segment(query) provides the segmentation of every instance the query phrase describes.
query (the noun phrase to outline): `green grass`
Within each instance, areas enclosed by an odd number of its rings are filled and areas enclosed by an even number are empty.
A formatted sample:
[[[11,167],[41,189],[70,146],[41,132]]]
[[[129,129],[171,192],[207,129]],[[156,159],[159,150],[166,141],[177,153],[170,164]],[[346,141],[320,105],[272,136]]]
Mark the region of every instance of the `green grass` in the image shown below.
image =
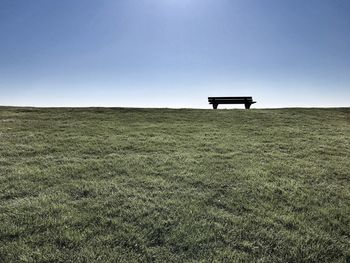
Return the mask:
[[[42,109],[1,107],[0,112],[0,262],[264,262],[350,262],[350,108],[334,109],[224,110],[122,109]]]

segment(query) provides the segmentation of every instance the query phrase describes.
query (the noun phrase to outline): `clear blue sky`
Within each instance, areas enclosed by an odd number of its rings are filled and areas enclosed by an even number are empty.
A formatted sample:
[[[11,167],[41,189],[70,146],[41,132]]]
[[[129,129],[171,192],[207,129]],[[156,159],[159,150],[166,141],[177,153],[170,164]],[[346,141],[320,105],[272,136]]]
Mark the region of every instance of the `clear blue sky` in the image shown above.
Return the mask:
[[[209,108],[207,96],[218,96],[251,95],[259,102],[255,107],[330,106],[350,106],[350,0],[146,0],[0,0],[0,105],[67,106],[120,106],[143,107],[188,107]]]

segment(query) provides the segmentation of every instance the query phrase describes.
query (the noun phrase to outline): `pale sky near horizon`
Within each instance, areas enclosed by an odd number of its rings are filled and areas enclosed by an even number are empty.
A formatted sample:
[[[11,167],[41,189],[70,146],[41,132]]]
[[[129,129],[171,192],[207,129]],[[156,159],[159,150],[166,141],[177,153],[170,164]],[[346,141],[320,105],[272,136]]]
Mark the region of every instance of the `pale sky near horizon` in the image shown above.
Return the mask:
[[[207,96],[234,96],[249,95],[259,102],[254,108],[295,107],[350,107],[350,1],[344,0],[129,0],[0,0],[0,105],[35,106],[85,106],[209,108]]]

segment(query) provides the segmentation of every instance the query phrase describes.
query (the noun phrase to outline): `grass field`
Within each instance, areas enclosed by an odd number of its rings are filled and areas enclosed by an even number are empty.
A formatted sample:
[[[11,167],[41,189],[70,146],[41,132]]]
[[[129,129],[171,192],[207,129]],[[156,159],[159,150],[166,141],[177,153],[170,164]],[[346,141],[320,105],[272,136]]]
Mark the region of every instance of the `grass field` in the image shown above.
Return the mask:
[[[350,262],[350,108],[332,109],[226,110],[119,109],[42,109],[1,107],[0,112],[0,262],[257,262]]]

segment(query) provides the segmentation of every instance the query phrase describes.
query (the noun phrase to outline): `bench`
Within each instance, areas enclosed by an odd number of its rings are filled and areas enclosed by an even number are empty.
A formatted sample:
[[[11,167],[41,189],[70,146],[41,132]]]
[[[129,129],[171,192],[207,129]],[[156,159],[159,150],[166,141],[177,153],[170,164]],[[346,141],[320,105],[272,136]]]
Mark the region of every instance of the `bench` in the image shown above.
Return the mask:
[[[253,101],[252,97],[208,97],[209,104],[211,104],[213,105],[213,109],[217,109],[218,105],[221,104],[243,104],[245,105],[245,109],[250,109],[250,106],[255,103],[257,102]]]

